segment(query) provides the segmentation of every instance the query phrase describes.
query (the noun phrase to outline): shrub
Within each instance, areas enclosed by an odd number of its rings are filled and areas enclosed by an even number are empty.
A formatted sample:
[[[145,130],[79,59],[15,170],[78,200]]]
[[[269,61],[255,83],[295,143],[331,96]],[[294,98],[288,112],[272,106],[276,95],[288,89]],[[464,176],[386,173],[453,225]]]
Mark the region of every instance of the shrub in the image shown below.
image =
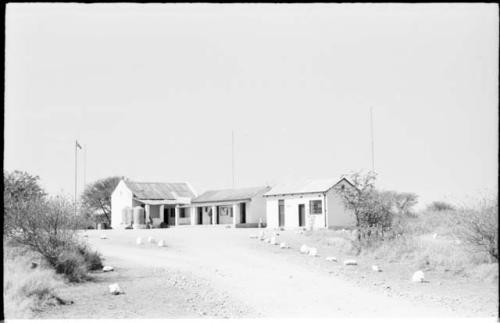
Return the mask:
[[[75,228],[76,224],[72,205],[63,198],[58,197],[32,201],[26,204],[24,209],[19,210],[12,217],[17,228],[17,230],[9,235],[9,237],[21,244],[28,246],[33,250],[44,256],[51,265],[54,265],[60,254],[64,251],[74,246],[77,240]]]
[[[457,235],[471,248],[473,252],[483,252],[487,254],[491,257],[491,260],[498,262],[498,198],[484,199],[479,202],[479,204],[473,207],[464,207],[458,210],[457,216],[461,221],[461,223],[457,230]]]
[[[427,206],[427,210],[430,211],[439,211],[437,212],[446,211],[450,211],[455,210],[455,207],[448,203],[443,201],[435,201],[433,202]]]
[[[87,245],[82,243],[76,247],[81,256],[82,255],[84,262],[86,265],[88,270],[99,270],[103,268],[102,259],[101,255],[96,251],[91,250]]]
[[[87,264],[85,263],[85,259],[78,250],[71,250],[63,251],[56,261],[54,265],[57,274],[62,274],[71,282],[80,282],[88,279],[87,273],[88,271]]]
[[[4,172],[4,234],[8,235],[17,229],[15,217],[21,213],[28,203],[43,199],[46,194],[39,184],[38,182],[39,178],[38,176],[33,176],[25,172],[18,171],[8,172]]]
[[[9,244],[4,244],[4,283],[3,287],[4,291],[4,313],[7,319],[26,318],[31,318],[34,311],[38,310],[48,305],[59,304],[63,301],[56,295],[55,290],[64,283],[61,280],[54,272],[41,265],[35,269],[31,269],[31,263],[38,260],[38,256],[25,248]]]
[[[58,273],[63,274],[71,281],[81,281],[87,278],[88,270],[100,269],[102,265],[101,257],[97,252],[93,252],[85,245],[80,242],[75,231],[85,225],[83,218],[74,215],[74,204],[61,197],[47,198],[37,183],[38,178],[27,174],[14,172],[13,174],[4,173],[4,183],[6,187],[4,191],[4,197],[8,202],[5,207],[4,211],[8,224],[4,230],[4,241],[12,241],[29,248],[42,256]]]
[[[380,192],[375,189],[375,182],[377,174],[373,172],[369,172],[365,174],[359,172],[355,172],[349,175],[355,188],[343,188],[338,190],[343,199],[345,207],[353,211],[356,218],[356,225],[358,228],[365,227],[383,227],[385,230],[391,226],[393,214],[392,210],[394,207],[394,194],[389,194],[386,192]]]

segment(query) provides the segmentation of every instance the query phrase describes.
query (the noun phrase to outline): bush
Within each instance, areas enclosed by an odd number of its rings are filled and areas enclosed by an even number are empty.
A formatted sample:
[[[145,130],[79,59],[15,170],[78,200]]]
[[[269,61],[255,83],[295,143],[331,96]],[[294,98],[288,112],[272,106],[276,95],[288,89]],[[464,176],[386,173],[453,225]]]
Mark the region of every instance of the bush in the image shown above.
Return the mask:
[[[28,246],[33,250],[44,256],[51,265],[55,265],[58,258],[62,252],[76,245],[77,240],[75,228],[77,223],[73,214],[73,206],[63,198],[58,197],[32,201],[26,204],[24,209],[17,210],[11,217],[17,229],[8,236],[21,244]]]
[[[85,259],[78,250],[69,250],[67,251],[63,251],[56,261],[54,265],[57,274],[62,274],[71,282],[80,282],[88,279],[87,273],[88,271],[87,264],[85,263]]]
[[[78,251],[83,258],[84,262],[85,263],[88,270],[99,270],[103,268],[102,259],[101,255],[96,251],[92,251],[88,246],[84,244],[80,244],[77,248]]]
[[[70,247],[59,256],[54,266],[57,273],[62,274],[71,282],[79,282],[89,280],[88,272],[92,270],[99,270],[103,268],[101,255],[97,252],[90,249],[86,244],[80,243],[72,247]]]
[[[8,235],[17,230],[16,217],[23,213],[24,210],[29,203],[43,199],[46,195],[46,194],[39,184],[39,176],[33,176],[25,172],[18,171],[8,172],[4,172],[4,234]]]
[[[458,228],[457,233],[458,237],[471,248],[473,252],[482,252],[488,254],[494,262],[498,262],[498,198],[481,200],[475,207],[460,208],[457,213],[457,217],[462,221]]]
[[[39,261],[38,256],[24,247],[14,246],[10,244],[4,244],[4,283],[3,287],[4,291],[4,313],[7,319],[31,318],[34,312],[46,306],[60,304],[64,302],[56,295],[55,290],[64,283],[61,280],[54,272],[41,265],[35,269],[31,269],[31,263],[34,261]]]
[[[455,210],[455,207],[450,204],[443,201],[435,201],[433,202],[427,206],[427,210],[430,211],[435,211],[439,212],[444,211],[450,211]]]

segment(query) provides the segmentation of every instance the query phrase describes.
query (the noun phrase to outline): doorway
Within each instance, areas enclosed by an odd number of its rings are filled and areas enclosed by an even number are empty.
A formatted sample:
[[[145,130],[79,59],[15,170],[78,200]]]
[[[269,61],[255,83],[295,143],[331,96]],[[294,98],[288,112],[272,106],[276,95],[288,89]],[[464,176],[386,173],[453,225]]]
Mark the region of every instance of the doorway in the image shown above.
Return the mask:
[[[201,207],[197,207],[197,224],[201,225],[202,223],[203,225],[203,208]]]
[[[244,203],[240,203],[240,223],[245,224],[246,222],[246,203],[242,202]]]
[[[284,205],[284,200],[278,200],[278,204],[279,222],[279,227],[284,227],[285,223]]]
[[[299,204],[298,207],[298,214],[299,218],[298,219],[299,227],[301,227],[305,226],[305,204]]]

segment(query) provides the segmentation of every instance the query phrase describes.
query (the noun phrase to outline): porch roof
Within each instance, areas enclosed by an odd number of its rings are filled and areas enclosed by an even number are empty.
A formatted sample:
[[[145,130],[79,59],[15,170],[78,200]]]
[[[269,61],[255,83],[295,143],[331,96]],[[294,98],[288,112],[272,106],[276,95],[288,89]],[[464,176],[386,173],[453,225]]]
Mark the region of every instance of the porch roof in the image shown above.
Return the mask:
[[[192,189],[188,183],[169,183],[147,182],[141,182],[125,181],[125,183],[132,192],[136,199],[153,200],[176,200],[180,198],[192,198],[196,196]]]
[[[225,202],[247,201],[251,199],[256,196],[261,195],[268,191],[270,188],[266,186],[262,187],[241,188],[235,189],[211,190],[205,192],[191,201],[194,204],[218,203]]]
[[[285,195],[296,194],[319,193],[329,192],[329,190],[342,182],[353,187],[355,186],[343,176],[341,179],[330,179],[308,180],[297,181],[292,183],[280,184],[274,187],[268,192],[263,195],[266,196]]]
[[[137,199],[137,198],[133,200],[135,200],[142,203],[150,205],[170,205],[179,204],[179,200],[155,199],[156,200],[146,199]],[[188,201],[185,203],[189,203]]]

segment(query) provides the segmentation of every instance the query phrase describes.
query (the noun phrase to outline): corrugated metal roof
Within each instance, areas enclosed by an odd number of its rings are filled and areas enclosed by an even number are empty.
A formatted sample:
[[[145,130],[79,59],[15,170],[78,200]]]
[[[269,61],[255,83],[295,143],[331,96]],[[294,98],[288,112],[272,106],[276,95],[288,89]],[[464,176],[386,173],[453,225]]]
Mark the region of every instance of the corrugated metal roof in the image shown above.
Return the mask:
[[[247,200],[252,198],[258,195],[262,195],[266,192],[269,191],[270,187],[265,186],[261,187],[241,188],[235,189],[213,190],[207,191],[192,200],[192,203],[200,203],[215,202],[230,201]]]
[[[134,199],[137,201],[145,204],[152,205],[163,205],[176,204],[176,201],[172,200],[163,200],[155,199],[157,200],[141,199]]]
[[[294,194],[317,193],[322,193],[327,191],[338,183],[339,183],[343,180],[347,181],[348,184],[353,185],[347,179],[344,178],[340,179],[329,179],[307,180],[303,180],[290,183],[279,184],[274,187],[268,192],[263,195],[266,196],[279,195]]]
[[[125,181],[126,184],[132,192],[136,198],[140,199],[157,200],[174,200],[180,197],[185,198],[192,198],[196,196],[187,183],[166,183],[144,182],[139,182]]]

